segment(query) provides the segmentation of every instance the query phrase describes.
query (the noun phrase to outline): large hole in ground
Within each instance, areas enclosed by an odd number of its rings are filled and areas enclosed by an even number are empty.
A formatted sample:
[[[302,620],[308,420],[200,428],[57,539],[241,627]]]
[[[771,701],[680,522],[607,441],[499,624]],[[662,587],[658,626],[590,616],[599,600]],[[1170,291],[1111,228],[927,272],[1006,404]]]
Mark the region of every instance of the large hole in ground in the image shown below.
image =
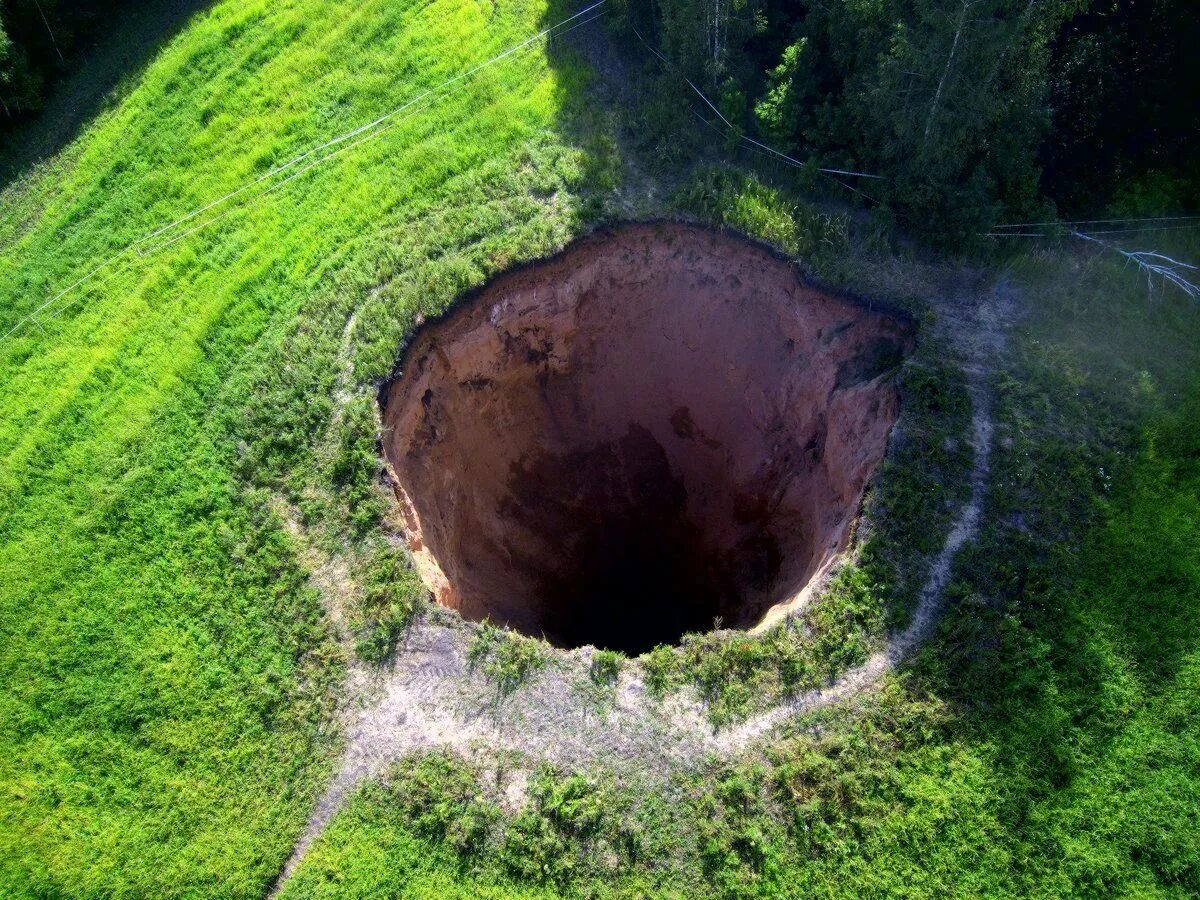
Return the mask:
[[[490,619],[565,646],[595,645],[635,653],[714,626],[749,627],[799,603],[805,586],[844,547],[868,477],[882,457],[899,407],[892,373],[913,344],[909,324],[805,284],[787,262],[743,239],[679,224],[633,225],[583,238],[555,258],[499,277],[414,338],[397,376],[381,390],[385,455],[394,479],[407,541],[435,598],[474,620]]]

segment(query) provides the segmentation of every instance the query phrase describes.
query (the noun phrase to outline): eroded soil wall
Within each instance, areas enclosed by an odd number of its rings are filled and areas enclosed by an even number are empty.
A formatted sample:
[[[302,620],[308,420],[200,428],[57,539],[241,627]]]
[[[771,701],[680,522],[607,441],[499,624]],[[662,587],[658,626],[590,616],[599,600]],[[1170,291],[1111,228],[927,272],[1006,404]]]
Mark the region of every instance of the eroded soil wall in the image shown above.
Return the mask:
[[[912,344],[908,324],[805,284],[788,264],[761,247],[733,236],[679,224],[629,225],[584,238],[553,259],[501,276],[416,337],[397,376],[381,390],[385,451],[400,502],[405,535],[436,598],[473,619],[490,619],[571,647],[588,643],[636,652],[721,622],[738,628],[756,624],[774,606],[788,603],[845,544],[867,480],[882,457],[899,405],[892,374]]]

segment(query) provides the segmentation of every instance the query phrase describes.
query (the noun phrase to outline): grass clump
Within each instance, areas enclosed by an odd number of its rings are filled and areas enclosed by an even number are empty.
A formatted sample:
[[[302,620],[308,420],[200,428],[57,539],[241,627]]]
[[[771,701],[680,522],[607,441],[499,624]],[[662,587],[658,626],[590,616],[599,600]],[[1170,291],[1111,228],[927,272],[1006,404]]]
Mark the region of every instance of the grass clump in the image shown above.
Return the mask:
[[[967,477],[975,455],[970,441],[972,405],[960,370],[943,358],[947,351],[935,345],[923,348],[903,371],[900,381],[903,420],[864,500],[864,526],[860,526],[858,562],[874,581],[891,629],[903,628],[917,600],[930,558],[940,550],[954,515],[971,493]]]
[[[659,645],[639,659],[643,674],[644,682],[651,695],[656,699],[662,700],[668,692],[682,683],[682,675],[677,654],[671,646]]]
[[[509,875],[518,880],[567,886],[580,870],[592,868],[598,848],[591,843],[611,814],[609,793],[595,781],[577,773],[562,777],[550,769],[542,768],[529,782],[531,802],[527,808],[515,816],[506,828],[500,859]]]
[[[386,783],[368,784],[357,793],[318,841],[280,896],[287,898],[312,896],[357,897],[365,890],[378,895],[449,896],[479,896],[495,898],[551,898],[573,893],[580,880],[599,885],[601,876],[624,878],[611,864],[628,841],[624,815],[628,799],[602,780],[541,766],[530,775],[524,808],[506,815],[497,806],[482,775],[456,756],[434,753],[407,760],[393,768]],[[616,887],[618,896],[637,896],[638,889]]]
[[[372,556],[365,582],[364,596],[354,616],[357,636],[355,647],[357,655],[366,661],[380,663],[394,651],[397,642],[415,620],[426,604],[428,592],[405,552],[398,548],[390,547]]]
[[[348,803],[280,892],[283,898],[389,896],[477,896],[491,898],[541,898],[547,894],[507,884],[493,862],[502,814],[494,802],[486,796],[477,772],[456,757],[438,752],[408,759],[392,768],[386,781],[367,784]]]
[[[800,613],[759,636],[737,632],[687,635],[678,651],[662,647],[647,668],[647,684],[657,697],[674,685],[691,683],[704,703],[710,722],[718,728],[734,723],[770,703],[826,685],[851,668],[864,662],[871,651],[882,644],[883,635],[883,607],[876,584],[866,570],[856,565],[845,565],[831,578],[820,598]]]
[[[511,630],[499,628],[485,621],[479,627],[468,649],[468,662],[472,670],[479,669],[486,678],[494,683],[499,696],[505,696],[513,692],[548,665],[549,660],[544,646],[540,641],[525,637]]]
[[[589,676],[594,684],[601,687],[614,687],[619,680],[622,658],[619,652],[611,650],[598,650],[593,654],[589,670]]]
[[[844,214],[823,213],[808,204],[766,184],[753,174],[731,168],[715,168],[699,173],[680,189],[674,201],[680,210],[709,222],[728,226],[775,245],[786,253],[819,270],[833,263],[848,250],[849,218]]]
[[[329,479],[337,497],[344,505],[352,533],[359,536],[378,526],[386,507],[379,484],[382,466],[377,447],[377,423],[374,400],[368,394],[359,394],[346,403],[332,428],[333,456],[330,466]]]
[[[444,842],[458,855],[470,857],[482,852],[500,815],[498,808],[483,796],[476,775],[458,759],[443,753],[431,753],[418,758],[414,764],[395,768],[391,780],[386,786],[387,802],[400,810],[418,834],[431,841]]]
[[[781,835],[768,818],[763,800],[765,769],[756,762],[747,762],[721,770],[712,777],[711,786],[696,798],[694,812],[697,821],[699,862],[706,876],[714,880],[714,894],[730,897],[755,897],[771,893],[779,873],[777,864],[781,848],[776,845]]]

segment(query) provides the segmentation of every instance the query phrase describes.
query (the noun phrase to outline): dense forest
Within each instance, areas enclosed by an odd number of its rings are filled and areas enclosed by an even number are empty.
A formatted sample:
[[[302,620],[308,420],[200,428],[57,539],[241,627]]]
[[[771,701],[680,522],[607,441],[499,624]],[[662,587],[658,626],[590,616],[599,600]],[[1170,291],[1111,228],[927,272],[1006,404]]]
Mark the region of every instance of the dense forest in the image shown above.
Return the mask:
[[[644,54],[678,93],[702,89],[734,127],[792,157],[884,176],[859,193],[919,233],[960,244],[1003,217],[1054,214],[1092,215],[1111,210],[1124,215],[1163,214],[1200,208],[1200,165],[1187,146],[1200,135],[1200,11],[1188,0],[616,0],[616,30],[631,53],[649,50],[666,61]],[[36,112],[79,51],[125,3],[101,0],[3,0],[0,5],[0,131]],[[677,116],[691,115],[676,103]]]
[[[130,4],[111,0],[3,0],[0,4],[0,135],[16,122],[40,109],[56,80],[66,73],[90,40],[102,29],[107,17]]]
[[[1125,216],[1196,209],[1200,169],[1188,147],[1200,134],[1200,12],[1191,0],[700,0],[621,0],[618,29],[659,56],[654,63],[680,94],[702,90],[732,127],[793,157],[885,176],[870,182],[869,195],[911,227],[953,242],[967,238],[1004,216],[1053,214],[1090,215],[1115,207]],[[699,107],[719,126],[715,111]]]

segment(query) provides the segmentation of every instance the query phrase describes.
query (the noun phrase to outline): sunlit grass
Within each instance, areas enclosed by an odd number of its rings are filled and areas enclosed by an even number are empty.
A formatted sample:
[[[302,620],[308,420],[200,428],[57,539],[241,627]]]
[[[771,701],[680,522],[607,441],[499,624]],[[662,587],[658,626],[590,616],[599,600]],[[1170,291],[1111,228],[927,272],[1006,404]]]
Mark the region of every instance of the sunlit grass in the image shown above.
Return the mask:
[[[228,216],[156,252],[123,257],[0,343],[0,710],[0,883],[11,894],[261,896],[286,856],[326,776],[334,748],[327,708],[342,664],[266,492],[250,490],[234,470],[248,454],[261,453],[265,481],[284,452],[312,443],[303,436],[329,407],[333,355],[349,310],[374,296],[371,337],[387,341],[497,263],[549,251],[574,229],[570,185],[580,183],[579,153],[557,135],[576,74],[549,65],[543,41],[484,71],[380,135],[255,200],[253,190],[191,223],[232,207]],[[542,2],[270,3],[238,0],[201,13],[162,53],[122,102],[101,116],[69,149],[5,191],[0,216],[0,330],[9,327],[131,242],[240,186],[317,143],[378,116],[544,28]],[[403,296],[368,291],[402,272],[446,289]],[[539,181],[560,203],[531,201]],[[306,332],[320,345],[296,351]]]
[[[0,892],[8,896],[263,896],[329,777],[337,749],[330,708],[345,663],[277,510],[346,527],[369,519],[373,431],[350,427],[343,460],[324,459],[336,382],[346,360],[359,412],[414,325],[499,269],[556,249],[598,215],[591,193],[612,186],[614,145],[600,126],[575,131],[583,72],[537,45],[507,58],[382,134],[261,197],[249,190],[209,227],[107,269],[0,344]],[[521,819],[501,822],[451,766],[418,787],[370,785],[337,818],[298,871],[290,896],[599,894],[975,895],[1194,893],[1200,883],[1195,840],[1197,618],[1195,388],[1200,342],[1197,308],[1172,293],[1150,294],[1120,260],[1067,246],[1023,256],[1003,269],[1024,290],[1025,316],[1013,325],[1019,376],[996,384],[1001,422],[985,533],[955,584],[944,629],[912,671],[851,711],[828,712],[759,759],[684,775],[665,800],[637,782],[603,791],[578,776],[547,777]],[[135,240],[519,42],[566,14],[541,2],[228,0],[199,15],[73,146],[0,194],[0,332]],[[843,217],[811,214],[767,189],[719,177],[687,198],[696,215],[746,228],[839,274],[857,251]],[[912,446],[890,466],[950,473],[963,467],[945,424],[966,421],[961,385],[940,369],[909,377],[909,426],[941,449]],[[879,490],[892,505],[898,553],[936,539],[949,507],[896,476]],[[696,675],[736,699],[755,683],[749,641],[696,641]],[[871,591],[850,590],[826,616],[882,615]],[[1197,260],[1195,239],[1175,232],[1160,247]],[[371,654],[386,657],[399,621],[384,624]],[[404,616],[407,595],[377,601]],[[478,813],[492,832],[462,830]],[[613,804],[594,818],[595,796]]]

